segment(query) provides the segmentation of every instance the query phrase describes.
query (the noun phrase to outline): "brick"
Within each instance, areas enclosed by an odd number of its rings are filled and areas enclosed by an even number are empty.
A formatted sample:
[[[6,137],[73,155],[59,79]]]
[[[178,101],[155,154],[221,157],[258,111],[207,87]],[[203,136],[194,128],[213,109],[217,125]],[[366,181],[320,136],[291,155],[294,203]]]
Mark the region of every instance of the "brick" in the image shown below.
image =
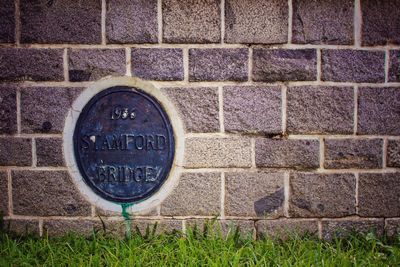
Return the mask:
[[[312,81],[317,79],[317,57],[316,50],[312,49],[279,49],[255,48],[253,51],[253,63],[252,80],[257,81],[271,82],[280,81]]]
[[[220,173],[184,173],[180,178],[178,186],[174,190],[161,205],[161,215],[180,216],[191,215],[218,216],[220,213],[220,198],[221,188]]]
[[[156,43],[158,40],[157,7],[157,0],[114,0],[110,1],[107,1],[106,20],[106,27],[107,43]]]
[[[246,138],[222,138],[216,137],[214,138],[187,138],[185,145],[185,167],[189,168],[218,167],[251,167],[251,150],[250,139]]]
[[[300,86],[298,87],[289,87],[287,93],[287,130],[291,133],[318,133],[316,134],[333,133],[344,134],[353,133],[354,94],[352,87],[306,86]]]
[[[218,88],[201,87],[196,88],[168,88],[163,90],[173,102],[178,109],[184,124],[186,132],[217,132],[220,130],[219,119],[219,111]]]
[[[71,82],[90,81],[94,81],[108,75],[121,76],[125,75],[126,71],[125,60],[125,49],[69,49],[68,53],[69,55],[69,78]]]
[[[292,173],[290,179],[289,215],[295,217],[340,217],[355,214],[356,211],[355,206],[356,181],[354,175],[350,174],[324,174],[302,173]]]
[[[400,233],[400,219],[398,218],[394,218],[390,219],[386,219],[385,222],[385,231],[387,236],[391,238],[396,238]]]
[[[253,232],[255,232],[254,221],[250,220],[244,220],[240,219],[234,220],[231,219],[227,220],[203,219],[187,219],[186,222],[186,231],[190,230],[202,234],[217,235],[217,237],[220,233],[222,237],[226,237],[230,235],[234,235],[238,231],[241,235],[243,237],[253,236]]]
[[[98,207],[95,208],[96,216],[105,217],[116,217],[121,216],[122,210],[122,206],[120,211],[114,211],[104,210]],[[159,215],[158,211],[158,207],[156,207],[151,209],[139,211],[140,212],[130,212],[128,209],[128,213],[132,216],[145,216],[143,217],[157,216]]]
[[[371,232],[375,232],[378,236],[382,236],[384,231],[384,223],[383,219],[365,220],[346,219],[344,220],[322,220],[322,238],[326,240],[331,240],[335,238],[343,238],[347,237],[355,232],[359,233],[364,234]]]
[[[271,237],[276,238],[285,239],[296,236],[303,236],[308,234],[311,235],[318,235],[318,225],[316,220],[292,219],[281,219],[279,220],[260,220],[256,222],[257,238],[266,238]]]
[[[21,16],[21,43],[72,43],[95,44],[101,43],[101,1],[95,0],[88,0],[81,4],[75,2],[70,0],[60,0],[56,1],[38,0],[33,2],[29,0],[21,0],[20,8]]]
[[[87,216],[91,215],[91,205],[82,198],[66,171],[42,171],[22,170],[20,171],[12,171],[13,201],[14,214],[21,215],[46,216]]]
[[[3,227],[6,232],[20,236],[24,236],[28,235],[39,236],[39,223],[37,220],[23,219],[7,219],[2,223],[4,223]]]
[[[269,44],[286,43],[287,41],[288,29],[288,5],[286,1],[272,0],[264,1],[260,0],[254,1],[228,0],[225,3],[225,42],[230,43],[260,43]]]
[[[365,173],[359,175],[359,186],[358,192],[359,198],[358,205],[359,207],[358,212],[360,216],[365,217],[400,217],[400,204],[399,200],[400,182],[400,173]]]
[[[65,166],[63,156],[62,145],[63,147],[63,142],[62,138],[36,138],[35,140],[36,144],[37,164],[38,167],[47,166]]]
[[[260,172],[252,173],[248,172],[244,173],[240,172],[230,172],[225,174],[225,215],[230,216],[257,217],[265,217],[274,218],[283,216],[284,197],[284,184],[283,173],[272,173]]]
[[[14,0],[3,0],[0,6],[0,42],[3,43],[13,43],[15,40],[15,5]]]
[[[234,235],[237,232],[241,234],[241,236],[245,237],[248,236],[252,237],[254,232],[255,232],[254,221],[248,220],[221,220],[221,225],[222,233],[226,236],[230,235]]]
[[[0,218],[2,218],[2,216],[7,216],[8,214],[8,207],[9,203],[8,196],[8,176],[6,171],[0,171],[0,214]]]
[[[136,234],[140,233],[143,237],[147,233],[151,233],[155,228],[155,234],[158,235],[164,233],[172,233],[178,231],[178,232],[182,231],[182,221],[180,220],[169,219],[157,220],[147,220],[137,219],[139,220],[135,220],[131,221],[131,232],[132,234]]]
[[[25,80],[42,81],[64,81],[63,66],[63,53],[62,49],[42,49],[20,48],[0,48],[0,81],[21,81]]]
[[[389,72],[388,81],[391,82],[400,82],[400,50],[391,50],[389,56]]]
[[[131,55],[132,65],[132,75],[148,80],[170,81],[183,80],[183,54],[182,49],[176,49],[168,48],[164,49],[156,48],[139,48],[135,49],[132,49]]]
[[[221,37],[220,26],[220,0],[205,0],[201,1],[191,0],[163,0],[162,5],[163,31],[163,42],[170,43],[213,43],[220,42]]]
[[[281,103],[281,88],[277,86],[262,87],[248,86],[232,86],[223,88],[223,97],[224,121],[225,131],[230,132],[243,132],[250,133],[259,132],[273,134],[277,134],[282,132]]]
[[[353,34],[354,1],[350,0],[331,0],[319,1],[293,0],[293,25],[292,42],[300,44],[353,44],[354,39]]]
[[[399,0],[386,0],[384,1],[368,0],[361,1],[362,21],[362,44],[366,46],[373,45],[400,44],[400,29],[399,24],[400,12],[399,8],[400,2]]]
[[[212,49],[189,49],[189,81],[247,81],[248,77],[248,49],[243,48],[235,49],[225,49],[216,48]]]
[[[0,115],[1,113],[0,120],[0,134],[15,134],[17,131],[17,123],[16,90],[15,88],[6,86],[0,86]]]
[[[384,82],[385,78],[384,66],[385,56],[384,51],[376,51],[354,50],[345,49],[335,50],[330,50],[323,49],[321,52],[321,79],[324,81],[349,82],[368,82],[373,83],[380,82]]]
[[[383,140],[381,139],[325,139],[325,156],[324,167],[328,169],[335,169],[358,168],[364,169],[373,168],[382,168]]]
[[[387,151],[387,166],[390,167],[400,167],[400,140],[388,140]]]
[[[255,141],[255,150],[256,166],[260,167],[283,168],[307,169],[318,168],[319,166],[319,140],[284,140],[261,138],[257,138]]]
[[[23,88],[21,91],[21,127],[23,133],[60,133],[63,131],[65,118],[73,102],[82,90],[81,88],[71,88],[33,87],[28,88]]]
[[[8,137],[0,137],[0,166],[32,166],[32,142],[30,138]]]
[[[358,105],[358,117],[357,134],[375,134],[396,135],[400,135],[400,115],[399,111],[400,105],[399,98],[400,100],[400,88],[395,87],[379,88],[366,88],[359,88]]]
[[[87,220],[45,220],[43,223],[43,233],[53,237],[56,236],[63,236],[69,233],[77,233],[83,235],[87,237],[91,236],[93,233],[98,232],[103,229],[101,221]]]

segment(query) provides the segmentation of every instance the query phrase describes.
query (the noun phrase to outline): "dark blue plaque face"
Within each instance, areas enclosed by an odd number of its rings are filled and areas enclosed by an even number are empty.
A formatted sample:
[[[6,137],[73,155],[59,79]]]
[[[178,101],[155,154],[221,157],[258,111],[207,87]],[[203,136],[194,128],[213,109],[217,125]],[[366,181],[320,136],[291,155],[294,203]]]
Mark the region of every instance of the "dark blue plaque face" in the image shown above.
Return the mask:
[[[78,119],[74,133],[74,145],[75,157],[80,171],[86,183],[99,195],[103,198],[115,202],[136,202],[148,198],[160,188],[169,175],[174,157],[174,139],[173,130],[167,115],[158,101],[153,97],[137,88],[118,86],[103,91],[94,96],[83,109]]]

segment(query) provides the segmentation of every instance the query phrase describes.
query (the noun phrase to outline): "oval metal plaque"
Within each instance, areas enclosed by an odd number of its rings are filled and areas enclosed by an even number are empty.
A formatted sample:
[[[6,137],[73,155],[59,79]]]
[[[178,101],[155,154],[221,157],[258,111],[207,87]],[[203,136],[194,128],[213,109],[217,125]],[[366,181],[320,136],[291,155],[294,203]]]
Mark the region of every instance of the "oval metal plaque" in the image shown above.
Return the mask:
[[[125,86],[116,86],[105,90],[94,96],[83,109],[78,119],[74,132],[74,151],[79,170],[85,181],[98,195],[105,199],[116,202],[137,202],[147,198],[159,190],[167,178],[171,169],[174,158],[174,150],[175,144],[172,126],[166,113],[158,101],[150,95],[139,89]]]

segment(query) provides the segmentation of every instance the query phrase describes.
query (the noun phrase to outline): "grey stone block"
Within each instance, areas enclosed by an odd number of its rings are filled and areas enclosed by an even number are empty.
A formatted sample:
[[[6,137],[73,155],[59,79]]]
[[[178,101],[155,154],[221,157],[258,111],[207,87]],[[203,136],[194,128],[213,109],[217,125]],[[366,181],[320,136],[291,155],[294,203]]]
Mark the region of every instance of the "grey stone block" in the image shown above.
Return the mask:
[[[10,86],[0,86],[0,134],[13,134],[17,132],[17,120],[16,93],[16,89]]]
[[[387,155],[387,166],[390,167],[400,167],[400,140],[388,140]]]
[[[382,219],[369,220],[357,219],[346,219],[344,220],[327,220],[322,221],[322,238],[326,240],[331,240],[335,238],[345,238],[354,233],[355,232],[359,233],[364,234],[371,232],[373,232],[379,236],[382,236],[384,231],[384,220]]]
[[[256,222],[257,238],[264,238],[268,237],[277,238],[285,240],[285,239],[296,236],[303,236],[307,234],[312,235],[318,235],[318,224],[316,220],[300,219],[280,219],[278,220],[260,220]]]
[[[32,141],[30,138],[10,137],[0,137],[0,166],[32,166]]]
[[[13,43],[15,40],[15,1],[13,0],[4,0],[1,2],[0,9],[0,42],[3,43]]]
[[[400,82],[400,50],[391,50],[389,56],[389,74],[388,81],[391,82]]]
[[[9,215],[8,214],[8,207],[9,203],[8,194],[8,176],[6,171],[0,171],[0,214],[1,214],[0,217]]]
[[[37,165],[38,167],[45,166],[65,166],[63,155],[62,146],[63,146],[63,142],[62,138],[36,138],[35,142],[36,142]]]

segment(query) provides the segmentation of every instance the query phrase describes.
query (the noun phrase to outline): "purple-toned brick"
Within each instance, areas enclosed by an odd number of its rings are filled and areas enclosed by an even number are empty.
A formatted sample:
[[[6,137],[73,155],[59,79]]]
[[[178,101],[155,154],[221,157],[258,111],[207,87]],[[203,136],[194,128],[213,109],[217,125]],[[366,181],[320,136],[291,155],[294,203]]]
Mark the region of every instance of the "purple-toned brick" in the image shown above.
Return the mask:
[[[17,121],[16,92],[16,88],[11,87],[7,86],[0,86],[0,115],[1,113],[0,120],[0,134],[13,134],[17,132]]]
[[[189,81],[247,81],[248,77],[248,49],[243,48],[235,49],[225,49],[216,48],[212,49],[189,49]]]
[[[4,231],[9,233],[18,235],[19,236],[33,235],[37,237],[38,237],[40,233],[39,228],[39,222],[38,220],[30,219],[5,219],[3,223],[4,223]]]
[[[252,80],[257,81],[271,82],[280,81],[312,81],[317,79],[317,57],[316,50],[312,49],[279,49],[255,48],[253,51],[253,63]]]
[[[64,166],[63,154],[62,149],[62,138],[36,138],[35,140],[36,144],[37,164],[38,167],[45,166]]]
[[[9,203],[8,196],[8,176],[6,171],[0,171],[0,213],[0,217],[9,215],[8,214],[8,207]]]
[[[388,140],[387,153],[387,166],[390,167],[400,167],[400,140]]]
[[[32,166],[32,141],[30,138],[10,137],[0,137],[0,166]]]
[[[2,2],[1,0],[0,11],[0,42],[3,43],[13,43],[15,40],[15,16],[14,18],[15,12],[15,1],[13,0],[3,0]]]
[[[103,230],[103,227],[101,221],[91,220],[85,220],[79,219],[81,220],[45,220],[43,223],[43,231],[45,235],[52,236],[64,236],[69,233],[78,233],[88,237],[97,232]]]
[[[324,81],[349,82],[368,82],[373,83],[380,82],[384,82],[385,78],[384,65],[385,57],[385,53],[381,51],[352,50],[348,49],[331,50],[323,49],[321,52],[321,79]]]
[[[392,50],[390,51],[389,62],[389,74],[388,81],[391,82],[400,82],[400,50]]]
[[[361,219],[344,219],[340,220],[322,220],[322,238],[326,240],[331,240],[335,238],[342,238],[342,239],[347,237],[355,232],[366,234],[370,232],[373,232],[379,236],[382,236],[384,232],[384,219],[373,219],[369,220]]]

